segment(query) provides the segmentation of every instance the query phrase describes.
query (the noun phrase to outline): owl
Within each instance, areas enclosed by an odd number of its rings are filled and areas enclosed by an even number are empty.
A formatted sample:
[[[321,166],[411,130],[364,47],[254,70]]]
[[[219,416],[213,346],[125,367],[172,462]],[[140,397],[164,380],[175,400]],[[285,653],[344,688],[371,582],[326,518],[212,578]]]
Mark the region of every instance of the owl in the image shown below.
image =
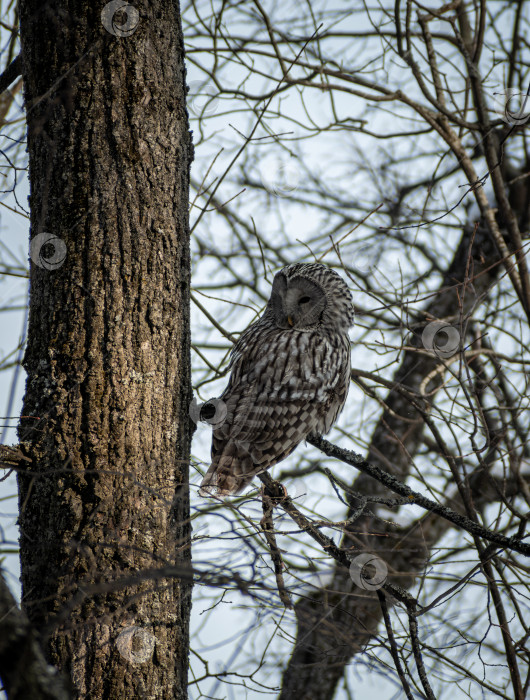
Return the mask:
[[[347,396],[350,376],[350,344],[348,332],[355,318],[351,294],[342,277],[325,265],[318,263],[288,265],[275,275],[267,307],[261,318],[242,333],[231,353],[229,383],[221,396],[224,418],[213,430],[211,464],[201,484],[200,495],[235,496],[257,475],[286,458],[307,436],[327,434],[342,410]]]

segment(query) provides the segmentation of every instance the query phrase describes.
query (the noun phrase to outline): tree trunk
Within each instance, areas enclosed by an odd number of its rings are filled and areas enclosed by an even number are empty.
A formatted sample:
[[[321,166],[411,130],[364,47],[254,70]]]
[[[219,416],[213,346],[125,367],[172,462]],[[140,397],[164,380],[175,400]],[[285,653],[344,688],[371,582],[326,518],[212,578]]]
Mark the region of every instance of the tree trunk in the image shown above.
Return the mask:
[[[186,698],[190,593],[190,544],[188,468],[190,438],[189,273],[188,183],[192,149],[186,109],[184,55],[178,2],[158,0],[141,5],[138,18],[131,6],[112,15],[113,7],[81,0],[20,1],[20,22],[28,129],[32,247],[30,317],[25,365],[28,377],[20,434],[21,448],[32,463],[19,476],[22,578],[24,611],[42,634],[49,661],[67,671],[76,698]],[[178,566],[183,575],[167,580],[141,574],[169,563]],[[42,232],[57,237],[47,244]]]
[[[331,593],[321,590],[298,601],[295,608],[298,625],[295,647],[283,676],[281,700],[296,696],[302,700],[331,700],[348,664],[368,643],[376,633],[382,617],[381,607],[376,594],[357,588],[345,567],[336,566],[332,582],[325,587]],[[441,282],[439,292],[425,311],[425,319],[450,318],[457,329],[459,313],[465,320],[472,309],[486,299],[501,270],[496,253],[486,228],[482,226],[476,230],[470,225],[465,227],[453,260]],[[424,528],[415,523],[408,529],[389,528],[386,522],[364,514],[352,523],[350,532],[346,531],[340,546],[354,552],[380,552],[382,558],[388,565],[388,581],[405,589],[410,588],[423,569],[431,546],[437,541],[437,534],[431,539]],[[385,399],[386,407],[373,433],[366,460],[405,481],[413,459],[421,446],[425,423],[420,415],[397,389],[391,389]],[[439,361],[434,357],[409,350],[405,352],[393,380],[396,387],[403,386],[416,395],[427,413],[436,395],[436,390],[442,383],[441,376],[432,374]],[[370,496],[392,495],[386,488],[367,475],[359,474],[351,486],[352,492]],[[421,345],[423,326],[407,341],[412,347]],[[352,518],[358,500],[351,496],[347,518]],[[427,377],[432,377],[424,397],[420,389]],[[470,343],[464,336],[461,344]]]

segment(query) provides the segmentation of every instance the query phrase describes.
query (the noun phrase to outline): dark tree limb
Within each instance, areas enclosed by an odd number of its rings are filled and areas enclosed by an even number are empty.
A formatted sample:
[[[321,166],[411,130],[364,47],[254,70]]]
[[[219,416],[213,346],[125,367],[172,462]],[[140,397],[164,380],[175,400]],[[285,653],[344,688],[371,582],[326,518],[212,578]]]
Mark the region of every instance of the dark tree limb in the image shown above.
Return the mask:
[[[273,499],[264,492],[262,496],[263,517],[260,523],[266,540],[269,547],[274,568],[278,591],[281,600],[286,608],[293,608],[291,599],[285,586],[283,574],[284,565],[280,550],[277,544],[276,537],[274,532],[273,513]]]
[[[445,505],[436,502],[415,491],[392,475],[380,468],[367,462],[362,456],[334,445],[320,436],[308,439],[309,443],[323,451],[327,456],[334,457],[353,466],[401,496],[408,497],[412,503],[440,516],[460,528],[498,545],[518,552],[530,557],[530,544],[523,543],[519,537],[506,537],[481,526],[476,522],[457,512]]]
[[[414,656],[420,679],[428,700],[436,700],[435,696],[429,683],[426,670],[423,661],[418,633],[418,626],[416,616],[416,611],[412,605],[408,605],[410,638]]]
[[[0,469],[15,469],[22,465],[26,462],[30,461],[20,450],[18,446],[0,445]]]
[[[22,58],[19,54],[9,65],[5,70],[0,76],[0,95],[14,82],[14,80],[22,75]]]
[[[0,571],[0,618],[1,632],[0,639],[0,677],[9,700],[68,700],[70,696],[65,683],[55,668],[47,663],[36,633],[25,614],[21,611]]]
[[[402,684],[403,689],[408,700],[413,700],[413,696],[411,692],[410,686],[403,670],[396,643],[393,631],[387,603],[385,595],[383,591],[379,590],[377,592],[386,629],[390,647],[391,654],[399,677]]]

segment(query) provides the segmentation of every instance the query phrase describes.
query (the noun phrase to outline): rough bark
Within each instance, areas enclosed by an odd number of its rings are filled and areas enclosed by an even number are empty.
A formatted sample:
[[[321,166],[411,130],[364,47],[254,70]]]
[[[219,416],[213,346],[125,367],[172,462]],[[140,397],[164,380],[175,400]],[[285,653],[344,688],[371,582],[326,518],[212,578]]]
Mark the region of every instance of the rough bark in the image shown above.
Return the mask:
[[[20,448],[31,461],[19,474],[23,608],[43,637],[48,659],[68,673],[75,698],[186,698],[190,583],[176,578],[121,586],[120,578],[166,563],[190,563],[188,465],[190,436],[189,271],[188,185],[192,148],[185,105],[185,69],[178,3],[162,0],[138,5],[139,23],[129,35],[114,35],[101,22],[102,5],[82,0],[22,1],[19,8],[27,117],[30,178],[31,237],[46,231],[64,241],[64,262],[49,270],[44,264],[54,252],[48,243],[39,256],[32,250],[29,335],[24,363],[28,376],[20,433]],[[111,592],[91,595],[91,586],[115,581]],[[131,28],[124,11],[115,15],[115,27]]]

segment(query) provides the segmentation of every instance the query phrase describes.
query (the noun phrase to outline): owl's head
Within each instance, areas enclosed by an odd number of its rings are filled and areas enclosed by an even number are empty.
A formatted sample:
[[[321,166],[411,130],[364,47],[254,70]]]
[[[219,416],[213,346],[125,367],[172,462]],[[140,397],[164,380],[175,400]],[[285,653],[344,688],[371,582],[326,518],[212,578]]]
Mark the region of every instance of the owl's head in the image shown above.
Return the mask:
[[[277,326],[284,329],[308,330],[320,326],[335,331],[347,332],[348,328],[353,324],[354,312],[351,294],[344,280],[330,268],[320,263],[299,263],[285,267],[275,275],[267,311],[274,319]]]

